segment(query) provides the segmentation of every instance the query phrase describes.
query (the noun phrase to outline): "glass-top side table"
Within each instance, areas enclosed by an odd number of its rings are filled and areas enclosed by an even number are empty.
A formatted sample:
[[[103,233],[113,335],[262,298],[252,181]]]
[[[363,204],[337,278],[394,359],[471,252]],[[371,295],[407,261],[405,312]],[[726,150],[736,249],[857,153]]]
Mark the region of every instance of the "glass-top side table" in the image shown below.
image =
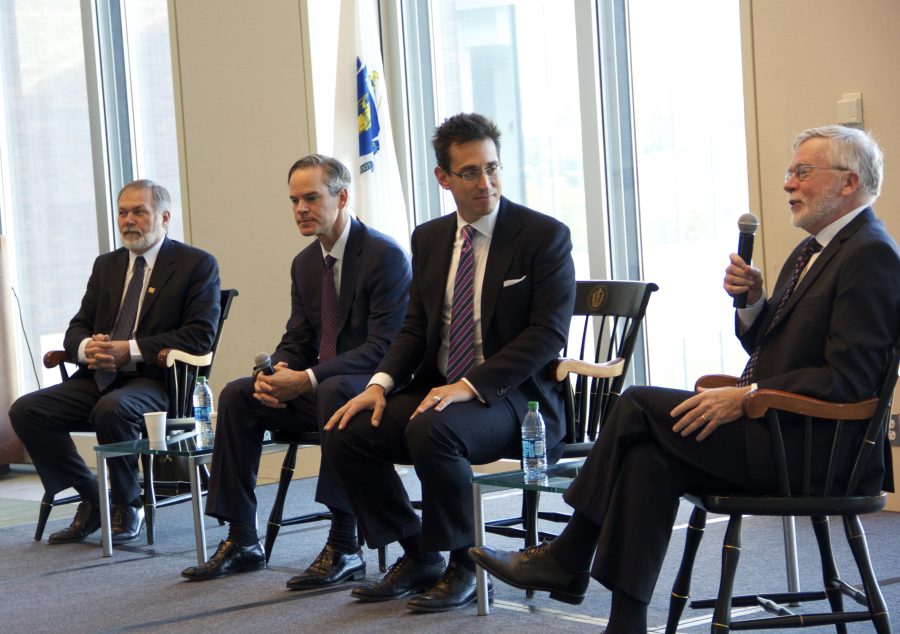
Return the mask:
[[[474,511],[475,545],[484,546],[484,525],[483,498],[484,494],[494,491],[506,489],[515,489],[563,494],[583,467],[584,459],[575,461],[559,463],[548,467],[547,477],[535,482],[527,481],[523,470],[477,475],[471,477]],[[490,614],[487,592],[487,573],[480,566],[476,566],[477,598],[478,615]],[[536,543],[537,538],[535,525],[530,540]]]
[[[182,457],[187,459],[190,481],[191,501],[194,523],[197,560],[200,565],[206,561],[206,538],[203,514],[199,467],[212,461],[213,447],[197,446],[197,432],[192,431],[174,435],[167,438],[164,444],[157,445],[145,438],[95,446],[98,480],[101,492],[108,492],[107,459],[129,455],[141,455]],[[101,538],[102,551],[104,558],[112,556],[111,522],[108,495],[100,494]],[[263,445],[262,454],[286,450],[287,445],[267,441]]]

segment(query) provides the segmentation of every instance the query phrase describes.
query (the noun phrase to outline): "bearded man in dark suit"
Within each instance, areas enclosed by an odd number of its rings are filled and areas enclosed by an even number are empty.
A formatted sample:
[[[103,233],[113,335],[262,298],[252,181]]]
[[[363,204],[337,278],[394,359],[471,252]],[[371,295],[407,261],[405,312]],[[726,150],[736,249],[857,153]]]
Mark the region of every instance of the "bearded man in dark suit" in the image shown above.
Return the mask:
[[[13,427],[27,449],[47,493],[54,494],[73,486],[83,499],[70,526],[49,536],[50,544],[80,541],[100,527],[98,481],[78,454],[69,432],[95,430],[100,445],[140,438],[144,412],[167,410],[168,402],[162,371],[156,365],[156,356],[162,348],[178,348],[194,354],[206,354],[214,341],[220,312],[220,286],[217,262],[211,254],[167,238],[170,197],[166,189],[150,180],[138,180],[125,185],[118,196],[118,226],[124,247],[96,258],[83,300],[65,335],[64,346],[69,358],[79,363],[79,370],[67,381],[20,397],[9,410]],[[111,488],[113,544],[137,538],[144,523],[136,456],[109,460]]]
[[[574,303],[575,282],[569,229],[559,221],[501,197],[500,130],[479,114],[460,114],[447,119],[434,133],[437,181],[454,196],[457,212],[420,225],[412,236],[413,276],[405,324],[364,392],[337,412],[328,423],[323,451],[339,475],[369,546],[376,547],[398,540],[405,553],[379,583],[354,589],[353,596],[362,601],[383,601],[425,591],[406,603],[412,611],[437,612],[461,608],[475,600],[474,564],[466,552],[474,542],[471,464],[486,464],[521,451],[521,424],[529,401],[538,401],[546,423],[546,437],[551,459],[559,455],[565,425],[561,386],[545,374],[546,365],[557,357],[566,340]],[[423,487],[421,523],[394,468],[394,463],[413,464]],[[450,564],[445,568],[441,551],[450,551]]]
[[[584,597],[593,558],[592,576],[613,592],[608,633],[646,632],[646,612],[666,551],[682,493],[777,492],[766,421],[744,418],[741,405],[744,395],[757,388],[778,389],[829,401],[853,402],[872,397],[878,390],[900,330],[900,252],[871,207],[881,190],[883,155],[873,138],[864,131],[838,126],[807,129],[794,140],[794,158],[784,178],[793,224],[811,234],[791,254],[780,274],[771,297],[766,300],[760,271],[732,253],[723,282],[728,295],[747,293],[747,307],[736,310],[736,334],[751,357],[738,387],[722,387],[694,393],[653,387],[630,388],[619,398],[583,468],[564,496],[576,512],[560,536],[552,542],[516,554],[486,548],[472,549],[475,559],[496,576],[515,586],[550,591],[552,596],[577,605]],[[861,480],[861,491],[870,495],[880,490],[886,473],[882,447],[876,447]],[[814,487],[822,484],[831,430],[814,430]],[[783,425],[786,455],[799,455],[804,442],[802,425]],[[862,429],[846,426],[844,447],[861,441]],[[789,475],[792,483],[800,481],[801,460],[795,460]]]

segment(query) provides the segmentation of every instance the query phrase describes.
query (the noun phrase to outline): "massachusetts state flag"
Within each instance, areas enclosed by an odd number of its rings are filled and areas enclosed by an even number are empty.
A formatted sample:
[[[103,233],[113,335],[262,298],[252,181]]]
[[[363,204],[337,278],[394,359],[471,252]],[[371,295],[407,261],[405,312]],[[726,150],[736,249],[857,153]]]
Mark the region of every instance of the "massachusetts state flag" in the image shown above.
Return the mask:
[[[352,206],[359,218],[376,229],[393,237],[404,249],[409,250],[409,221],[401,184],[392,134],[379,35],[379,21],[376,10],[376,0],[342,0],[335,95],[334,152],[351,170],[353,181],[351,188]]]

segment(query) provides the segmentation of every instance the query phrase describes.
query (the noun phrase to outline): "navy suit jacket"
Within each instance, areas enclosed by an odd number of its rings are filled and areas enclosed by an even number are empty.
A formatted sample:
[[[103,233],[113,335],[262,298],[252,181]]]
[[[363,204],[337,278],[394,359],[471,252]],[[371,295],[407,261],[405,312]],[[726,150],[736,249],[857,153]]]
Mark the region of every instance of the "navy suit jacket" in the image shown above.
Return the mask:
[[[178,348],[193,354],[204,354],[210,350],[215,337],[220,311],[220,283],[217,262],[211,254],[165,237],[159,251],[140,310],[137,329],[134,336],[144,361],[138,368],[139,373],[155,378],[162,378],[162,372],[156,365],[156,356],[162,348]],[[129,260],[128,250],[123,247],[96,258],[79,311],[71,321],[64,338],[64,346],[69,358],[76,359],[80,342],[96,333],[109,333],[113,328],[122,298]]]
[[[900,251],[871,208],[867,208],[838,233],[809,268],[785,306],[782,317],[769,334],[765,334],[803,244],[797,246],[781,271],[772,296],[747,333],[737,333],[746,351],[751,352],[757,345],[761,346],[754,377],[760,388],[772,388],[837,402],[853,402],[872,397],[878,389],[900,330]],[[748,449],[750,457],[769,454],[768,436],[758,423],[748,426]],[[863,487],[870,491],[880,488],[884,468],[880,447],[873,456]],[[797,451],[802,445],[802,429],[788,425],[785,431],[785,449]],[[817,455],[827,456],[831,435],[822,433],[815,439]],[[861,433],[858,425],[846,425],[847,444],[857,443]],[[764,477],[768,464],[760,464],[760,477]]]
[[[351,217],[351,227],[341,265],[337,356],[323,363],[317,362],[321,330],[321,289],[324,261],[320,244],[317,240],[305,248],[294,258],[291,271],[292,284],[291,293],[292,312],[282,339],[272,356],[273,362],[286,362],[292,370],[312,369],[318,383],[332,376],[354,374],[371,374],[401,326],[406,309],[410,276],[409,258],[393,239]]]
[[[546,426],[548,452],[551,459],[558,457],[565,428],[565,417],[561,385],[547,374],[546,365],[557,358],[566,341],[574,303],[575,282],[569,229],[557,220],[501,197],[485,270],[481,296],[481,325],[485,362],[471,369],[465,376],[489,407],[505,399],[521,423],[529,400],[539,401]],[[412,234],[413,277],[406,320],[400,333],[376,371],[388,373],[399,386],[405,384],[417,374],[428,382],[438,377],[437,355],[441,341],[444,299],[457,224],[456,213],[423,223]]]

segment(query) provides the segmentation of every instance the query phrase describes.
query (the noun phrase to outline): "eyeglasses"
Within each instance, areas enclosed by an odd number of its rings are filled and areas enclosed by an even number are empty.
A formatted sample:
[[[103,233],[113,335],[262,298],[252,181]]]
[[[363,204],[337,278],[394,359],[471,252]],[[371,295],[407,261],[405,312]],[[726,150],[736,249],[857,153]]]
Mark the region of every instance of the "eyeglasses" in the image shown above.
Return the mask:
[[[792,177],[796,176],[797,180],[801,182],[806,180],[813,171],[817,169],[840,171],[848,171],[849,168],[825,166],[817,166],[805,164],[799,164],[793,169],[787,170],[784,175],[784,182],[787,183]]]
[[[464,181],[471,182],[478,180],[485,174],[489,177],[491,177],[498,173],[501,168],[500,163],[492,163],[481,169],[468,169],[458,173],[451,170],[446,170],[451,174]]]

